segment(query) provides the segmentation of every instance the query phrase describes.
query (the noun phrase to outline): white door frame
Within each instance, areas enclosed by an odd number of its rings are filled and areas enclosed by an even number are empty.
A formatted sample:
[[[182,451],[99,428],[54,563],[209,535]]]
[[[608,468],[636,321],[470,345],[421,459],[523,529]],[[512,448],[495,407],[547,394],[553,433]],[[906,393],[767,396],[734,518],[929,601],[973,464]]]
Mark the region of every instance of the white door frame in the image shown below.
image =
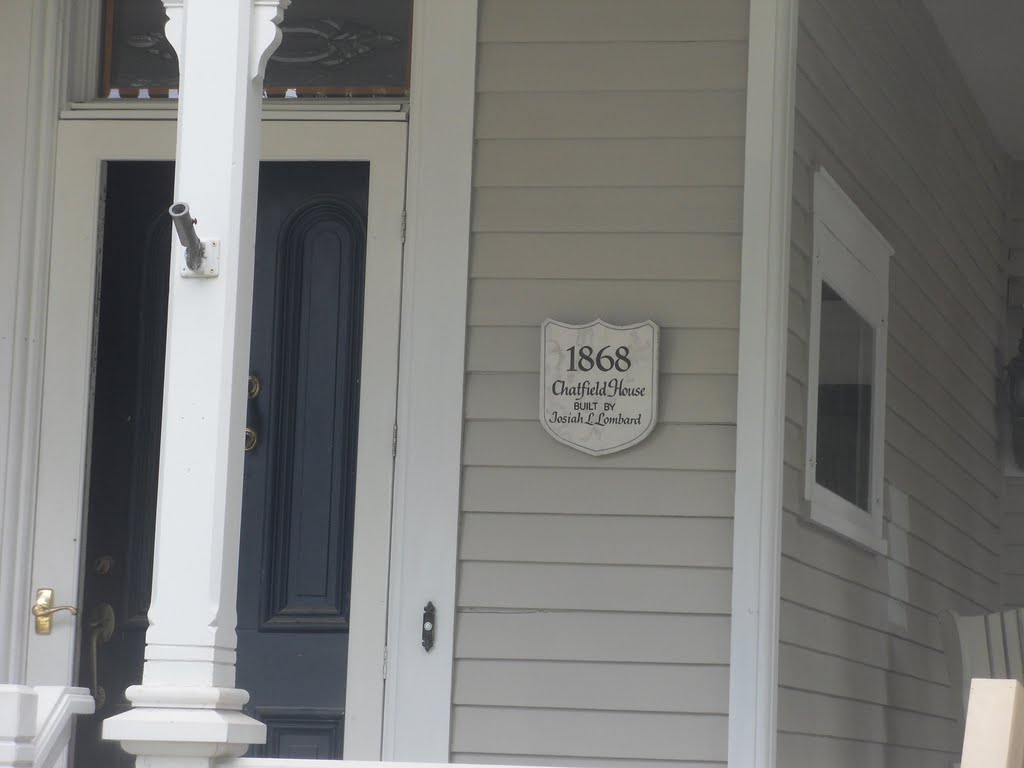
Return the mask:
[[[379,758],[383,724],[384,680],[393,469],[392,440],[396,411],[402,270],[402,223],[405,183],[406,124],[396,112],[379,121],[277,121],[264,123],[263,160],[370,161],[370,174],[362,378],[352,577],[351,623],[346,701],[345,757]],[[76,603],[80,598],[82,546],[87,498],[88,462],[98,251],[102,240],[100,217],[104,162],[110,160],[174,160],[176,126],[173,120],[116,120],[62,120],[58,130],[56,177],[47,323],[32,586],[54,588],[59,603]],[[77,661],[76,622],[68,614],[57,614],[51,636],[29,635],[26,681],[31,685],[71,685]]]
[[[410,118],[408,200],[408,235],[404,284],[398,438],[396,467],[387,689],[383,756],[384,760],[447,763],[450,756],[458,533],[459,522],[467,314],[477,38],[477,0],[424,0],[415,3]],[[430,600],[436,608],[435,645],[428,653],[420,644],[423,606]]]
[[[776,761],[781,541],[783,489],[782,484],[789,279],[793,144],[799,0],[752,0],[750,7],[742,241],[732,589],[728,747],[728,768],[775,768]]]

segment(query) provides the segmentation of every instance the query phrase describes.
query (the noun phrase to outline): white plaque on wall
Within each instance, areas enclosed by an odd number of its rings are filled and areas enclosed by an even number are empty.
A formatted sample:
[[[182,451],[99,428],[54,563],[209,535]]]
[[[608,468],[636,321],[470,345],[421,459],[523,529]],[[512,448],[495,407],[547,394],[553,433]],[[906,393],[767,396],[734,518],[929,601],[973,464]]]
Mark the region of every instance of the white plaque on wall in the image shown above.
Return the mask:
[[[658,326],[651,321],[625,326],[611,325],[599,319],[584,325],[574,325],[548,319],[542,325],[540,416],[546,431],[558,441],[591,455],[604,455],[634,446],[647,437],[656,425],[658,370]]]

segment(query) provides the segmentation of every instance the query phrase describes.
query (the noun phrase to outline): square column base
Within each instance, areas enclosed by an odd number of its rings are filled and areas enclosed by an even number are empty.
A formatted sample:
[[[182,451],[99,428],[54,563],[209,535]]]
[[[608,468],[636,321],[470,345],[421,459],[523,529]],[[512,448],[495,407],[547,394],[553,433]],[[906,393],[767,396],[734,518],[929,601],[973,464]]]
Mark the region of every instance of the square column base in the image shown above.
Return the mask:
[[[245,692],[233,689],[150,688],[146,686],[134,686],[126,692],[136,708],[103,721],[103,739],[120,741],[124,750],[140,758],[138,764],[155,768],[165,763],[158,758],[195,758],[197,767],[203,765],[203,761],[223,757],[238,757],[252,744],[263,744],[266,738],[266,725],[240,712],[240,706],[248,697]],[[196,703],[218,701],[222,702],[219,709]],[[230,706],[239,701],[235,709]]]

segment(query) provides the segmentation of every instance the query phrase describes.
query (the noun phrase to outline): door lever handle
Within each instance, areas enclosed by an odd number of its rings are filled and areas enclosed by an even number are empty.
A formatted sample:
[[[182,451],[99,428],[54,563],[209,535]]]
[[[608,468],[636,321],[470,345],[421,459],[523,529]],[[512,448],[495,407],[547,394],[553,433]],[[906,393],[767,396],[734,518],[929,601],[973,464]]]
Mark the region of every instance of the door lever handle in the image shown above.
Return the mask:
[[[41,635],[49,635],[52,631],[52,616],[61,611],[67,611],[73,615],[77,615],[78,609],[72,606],[53,606],[54,599],[53,590],[48,588],[37,589],[36,600],[31,609],[31,613],[35,618],[35,633]]]
[[[92,680],[92,690],[96,705],[96,711],[104,706],[106,699],[105,689],[99,684],[98,655],[98,646],[102,643],[109,642],[115,629],[115,613],[111,605],[104,603],[99,603],[93,610],[90,625],[91,630],[90,643],[90,649]]]

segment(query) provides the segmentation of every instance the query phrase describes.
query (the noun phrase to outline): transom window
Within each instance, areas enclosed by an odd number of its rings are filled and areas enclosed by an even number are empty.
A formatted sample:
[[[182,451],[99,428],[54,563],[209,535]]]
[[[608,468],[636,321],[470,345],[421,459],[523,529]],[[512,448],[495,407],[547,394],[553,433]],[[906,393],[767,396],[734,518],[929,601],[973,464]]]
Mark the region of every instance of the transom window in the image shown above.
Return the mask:
[[[882,498],[884,467],[885,390],[889,260],[894,250],[825,170],[819,169],[814,176],[814,254],[812,269],[805,494],[810,503],[811,519],[874,550],[885,551]]]
[[[284,13],[282,43],[268,63],[265,81],[266,97],[303,97],[408,96],[409,84],[412,0],[294,0]],[[164,36],[165,15],[162,0],[106,0],[102,85],[100,95],[104,98],[145,98],[176,97],[178,85],[177,55]]]

